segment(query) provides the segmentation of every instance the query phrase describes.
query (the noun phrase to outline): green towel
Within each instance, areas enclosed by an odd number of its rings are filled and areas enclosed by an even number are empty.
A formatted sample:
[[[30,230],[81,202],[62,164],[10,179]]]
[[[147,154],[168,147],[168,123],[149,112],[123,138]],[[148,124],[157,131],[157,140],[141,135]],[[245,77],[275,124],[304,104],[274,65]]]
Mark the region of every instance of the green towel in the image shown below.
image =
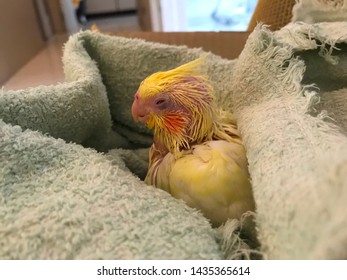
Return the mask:
[[[248,245],[239,238],[240,223],[232,221],[218,230],[211,228],[210,224],[199,212],[188,207],[165,192],[146,185],[139,178],[145,177],[148,160],[148,148],[152,140],[151,133],[131,120],[130,110],[133,96],[140,81],[147,75],[158,70],[166,70],[204,54],[201,50],[147,43],[143,41],[108,36],[91,32],[82,32],[71,37],[65,46],[63,59],[66,82],[52,86],[43,86],[15,91],[1,90],[0,95],[0,259],[216,259],[249,257]],[[213,56],[211,67],[227,68],[233,66],[232,62]]]
[[[216,235],[207,222],[200,214],[187,207],[181,202],[173,199],[166,193],[145,185],[137,178],[130,173],[119,156],[108,157],[93,150],[74,144],[69,144],[62,140],[54,139],[29,130],[23,131],[20,127],[8,125],[0,122],[0,155],[1,159],[0,166],[1,175],[0,190],[0,233],[1,237],[0,258],[5,259],[214,259],[221,259],[223,255],[217,243]]]
[[[206,73],[212,81],[219,106],[234,112],[246,147],[256,204],[255,222],[260,248],[251,240],[253,231],[245,221],[230,220],[221,228],[213,229],[202,215],[164,192],[146,185],[140,180],[146,173],[151,132],[131,119],[130,109],[134,94],[141,80],[153,72],[170,69],[205,54],[202,50],[146,42],[141,40],[109,36],[87,31],[71,36],[65,47],[63,61],[67,81],[58,85],[0,92],[0,258],[7,259],[224,259],[258,257],[281,259],[346,258],[347,232],[347,214],[344,207],[347,196],[347,133],[346,118],[347,87],[346,76],[347,50],[346,23],[324,23],[312,25],[298,23],[289,25],[274,34],[260,26],[252,33],[239,59],[230,61],[211,54],[207,54]]]
[[[256,220],[259,240],[264,257],[270,259],[347,259],[347,212],[345,207],[347,199],[347,57],[347,21],[334,23],[321,23],[313,25],[302,23],[293,23],[272,34],[264,28],[258,27],[250,37],[231,74],[233,87],[229,105],[233,108],[246,147],[257,210]]]

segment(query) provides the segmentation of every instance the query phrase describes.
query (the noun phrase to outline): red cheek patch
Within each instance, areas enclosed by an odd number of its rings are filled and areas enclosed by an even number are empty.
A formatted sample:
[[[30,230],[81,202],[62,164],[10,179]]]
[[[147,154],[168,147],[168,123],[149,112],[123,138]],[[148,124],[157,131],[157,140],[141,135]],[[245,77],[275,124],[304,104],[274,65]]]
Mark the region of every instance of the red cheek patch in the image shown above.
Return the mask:
[[[185,120],[184,116],[177,114],[169,114],[165,115],[164,125],[167,129],[169,131],[172,133],[178,133],[183,131],[185,127],[186,123],[186,118]]]

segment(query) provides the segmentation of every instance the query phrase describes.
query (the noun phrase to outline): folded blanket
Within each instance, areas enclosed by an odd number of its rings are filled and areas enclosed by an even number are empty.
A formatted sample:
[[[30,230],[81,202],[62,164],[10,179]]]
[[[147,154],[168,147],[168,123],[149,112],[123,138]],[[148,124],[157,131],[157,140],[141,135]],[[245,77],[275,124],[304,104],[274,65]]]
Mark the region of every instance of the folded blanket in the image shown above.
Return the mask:
[[[218,259],[242,256],[236,249],[249,248],[238,236],[239,221],[232,221],[219,230],[212,229],[209,223],[199,212],[188,207],[165,192],[145,185],[139,178],[146,174],[148,158],[148,147],[152,140],[151,133],[131,120],[130,107],[136,87],[144,77],[154,71],[167,69],[202,55],[202,50],[167,46],[88,32],[82,32],[70,38],[64,49],[64,67],[67,82],[52,86],[43,86],[15,91],[2,90],[0,94],[0,207],[0,258],[5,259]],[[232,62],[212,56],[210,71],[231,69]],[[227,232],[223,232],[223,228],[228,228]],[[216,79],[220,85],[222,80]]]
[[[211,259],[250,257],[254,243],[241,239],[240,233],[250,233],[245,224],[232,219],[219,229],[212,229],[207,220],[199,213],[162,191],[146,185],[140,180],[146,172],[151,133],[142,126],[132,121],[130,111],[133,96],[141,80],[155,71],[170,69],[205,54],[202,50],[144,42],[140,40],[108,36],[87,31],[72,36],[65,47],[63,61],[67,81],[58,85],[0,92],[0,234],[0,258],[7,259]],[[211,54],[207,55],[206,72],[214,85],[217,102],[223,109],[234,111],[247,151],[253,188],[257,207],[255,218],[261,253],[264,258],[278,259],[345,258],[347,239],[347,215],[344,209],[347,193],[345,175],[347,170],[346,103],[346,23],[329,24],[293,24],[274,34],[259,26],[251,35],[239,59],[230,61]]]
[[[296,3],[293,8],[292,13],[292,21],[296,22],[300,21],[308,23],[329,22],[346,21],[347,17],[347,0],[296,0]]]
[[[299,23],[291,24],[274,34],[260,27],[250,37],[232,73],[232,93],[229,102],[234,111],[247,151],[253,188],[257,207],[257,223],[259,238],[265,258],[276,259],[347,259],[347,213],[345,209],[347,198],[347,126],[347,67],[347,22],[311,24]]]

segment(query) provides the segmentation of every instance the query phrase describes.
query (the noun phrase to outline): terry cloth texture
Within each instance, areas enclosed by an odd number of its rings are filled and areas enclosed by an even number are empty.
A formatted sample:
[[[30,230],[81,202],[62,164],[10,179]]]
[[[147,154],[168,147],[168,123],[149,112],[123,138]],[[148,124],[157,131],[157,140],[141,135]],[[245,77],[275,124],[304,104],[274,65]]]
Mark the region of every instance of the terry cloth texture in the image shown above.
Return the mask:
[[[239,223],[229,223],[228,234],[221,229],[212,229],[208,221],[198,212],[188,207],[165,192],[146,185],[136,176],[145,177],[148,159],[148,147],[151,143],[151,134],[140,125],[132,121],[130,110],[134,94],[141,80],[155,71],[166,70],[203,55],[202,50],[148,43],[143,41],[108,36],[90,32],[82,32],[71,37],[65,47],[63,60],[66,79],[64,83],[52,86],[43,86],[15,91],[1,90],[0,98],[0,259],[217,259],[242,257],[242,251],[249,247],[238,237]],[[214,81],[221,93],[228,94],[228,85],[222,83],[222,77],[218,77],[217,72],[229,73],[234,63],[211,55],[208,71],[217,71]]]
[[[167,194],[145,185],[128,170],[119,156],[108,158],[104,155],[75,144],[69,144],[60,139],[55,139],[30,130],[23,131],[19,126],[12,126],[0,121],[0,179],[0,234],[1,238],[0,259],[214,259],[218,259],[224,257],[216,241],[215,234],[206,220],[179,201],[174,200]]]
[[[256,222],[258,230],[258,236],[265,259],[347,259],[347,213],[345,207],[347,199],[347,126],[347,23],[343,22],[314,24],[294,23],[289,25],[277,32],[271,33],[260,26],[251,35],[231,74],[233,87],[229,102],[236,118],[246,147],[257,210]]]
[[[308,23],[329,22],[343,21],[347,21],[347,0],[296,0],[296,3],[293,8],[293,14],[292,21],[295,22],[300,21]]]
[[[247,224],[232,220],[217,230],[211,228],[207,220],[199,213],[162,191],[146,185],[136,176],[143,177],[146,171],[148,146],[151,142],[151,133],[131,120],[130,107],[139,84],[146,76],[159,70],[167,70],[206,54],[201,50],[145,42],[141,40],[113,37],[91,32],[81,32],[71,37],[65,47],[63,61],[67,80],[59,85],[12,91],[3,90],[0,94],[0,151],[0,258],[48,259],[212,259],[250,257],[252,247],[239,238],[240,227],[246,228]],[[208,53],[206,60],[206,72],[214,86],[218,104],[225,109],[234,111],[245,143],[257,208],[255,218],[261,253],[265,258],[274,259],[346,258],[347,230],[347,214],[344,207],[347,196],[346,175],[347,171],[346,88],[346,72],[347,52],[346,23],[329,24],[293,24],[273,34],[261,26],[252,33],[239,60],[229,61]]]

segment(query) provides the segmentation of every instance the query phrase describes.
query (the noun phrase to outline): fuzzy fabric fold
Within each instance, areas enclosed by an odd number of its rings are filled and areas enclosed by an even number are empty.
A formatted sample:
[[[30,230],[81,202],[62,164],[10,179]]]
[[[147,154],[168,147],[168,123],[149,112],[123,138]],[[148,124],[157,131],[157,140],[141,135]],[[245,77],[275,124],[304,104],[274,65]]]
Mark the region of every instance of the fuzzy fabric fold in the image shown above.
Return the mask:
[[[131,119],[130,107],[139,83],[148,75],[160,70],[167,70],[206,54],[200,49],[191,49],[105,35],[87,31],[72,36],[65,46],[63,59],[66,82],[52,86],[43,86],[15,91],[1,90],[0,96],[0,258],[5,259],[222,259],[257,258],[280,259],[323,259],[346,258],[347,234],[347,216],[344,205],[347,198],[347,110],[347,51],[346,22],[309,24],[293,23],[274,33],[259,25],[250,36],[241,56],[233,62],[208,53],[206,59],[206,72],[213,84],[218,105],[223,109],[232,111],[237,121],[246,148],[257,211],[239,221],[232,220],[215,230],[200,213],[162,191],[146,185],[140,180],[146,173],[151,132]],[[258,240],[254,239],[254,228],[247,218],[254,219]]]

